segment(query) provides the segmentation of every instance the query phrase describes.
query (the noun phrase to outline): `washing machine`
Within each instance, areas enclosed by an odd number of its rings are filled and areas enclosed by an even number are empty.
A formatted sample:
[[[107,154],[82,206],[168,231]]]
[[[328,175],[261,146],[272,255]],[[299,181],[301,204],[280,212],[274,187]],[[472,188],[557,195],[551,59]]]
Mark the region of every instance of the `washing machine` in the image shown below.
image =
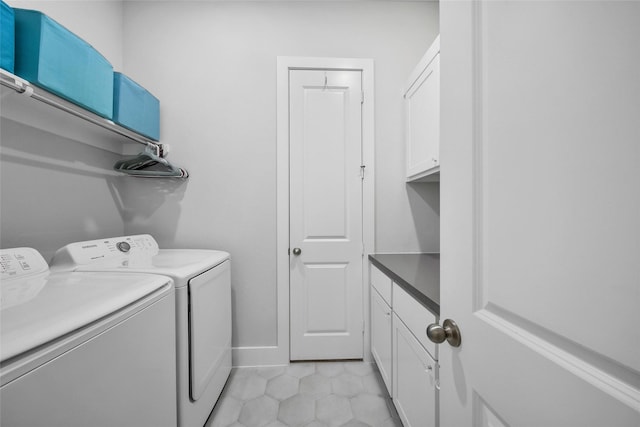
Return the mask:
[[[171,279],[157,275],[112,273],[52,273],[40,253],[30,247],[0,250],[0,425],[10,427],[63,426],[67,427],[160,426],[174,426],[177,409],[175,398],[175,343],[174,334],[175,298]]]
[[[213,250],[161,249],[152,235],[144,234],[73,243],[58,250],[51,261],[51,268],[57,271],[150,273],[169,276],[173,279],[175,287],[176,315],[177,384],[178,427],[202,427],[212,411],[230,374],[231,368],[231,308],[230,257],[227,252]]]

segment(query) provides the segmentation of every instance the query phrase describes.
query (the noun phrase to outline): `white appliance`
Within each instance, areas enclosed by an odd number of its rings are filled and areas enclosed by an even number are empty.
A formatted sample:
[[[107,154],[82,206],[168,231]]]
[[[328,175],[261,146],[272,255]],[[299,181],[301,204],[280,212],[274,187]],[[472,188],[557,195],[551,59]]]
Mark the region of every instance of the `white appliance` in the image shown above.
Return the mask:
[[[174,297],[171,278],[155,275],[145,275],[81,273],[52,273],[43,257],[31,247],[0,250],[0,355],[0,425],[14,427],[63,426],[67,427],[160,426],[174,426],[177,411],[174,392],[175,382]]]
[[[73,243],[57,250],[50,267],[55,270],[105,272],[150,273],[170,276],[175,283],[176,311],[177,390],[178,410],[178,427],[202,427],[209,416],[229,376],[231,369],[231,312],[230,257],[228,253],[214,250],[160,249],[151,235],[136,235]]]

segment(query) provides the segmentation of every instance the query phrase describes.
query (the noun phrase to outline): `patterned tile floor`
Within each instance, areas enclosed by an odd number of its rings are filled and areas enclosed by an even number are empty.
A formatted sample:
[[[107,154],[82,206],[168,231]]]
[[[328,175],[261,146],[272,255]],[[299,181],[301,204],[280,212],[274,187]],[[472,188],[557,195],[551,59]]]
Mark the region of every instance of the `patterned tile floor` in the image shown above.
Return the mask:
[[[287,367],[241,368],[233,370],[225,388],[205,427],[403,427],[374,363],[356,362],[345,362],[290,363]]]

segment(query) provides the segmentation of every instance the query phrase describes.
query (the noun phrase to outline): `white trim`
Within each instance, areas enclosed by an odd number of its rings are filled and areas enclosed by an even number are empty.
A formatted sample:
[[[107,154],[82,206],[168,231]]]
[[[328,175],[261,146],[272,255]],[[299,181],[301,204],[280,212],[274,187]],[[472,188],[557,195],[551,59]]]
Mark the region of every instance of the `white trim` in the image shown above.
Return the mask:
[[[374,252],[375,234],[374,211],[374,179],[375,175],[374,150],[374,66],[373,59],[293,57],[277,57],[277,64],[277,240],[276,246],[277,256],[277,343],[273,350],[274,357],[268,359],[280,364],[289,364],[289,175],[289,69],[362,70],[362,89],[365,94],[365,99],[362,110],[362,128],[363,162],[366,166],[363,184],[363,242],[364,246],[363,265],[363,280],[364,360],[368,362],[373,360],[370,353],[369,274],[367,254]]]
[[[406,83],[405,88],[403,95],[405,97],[411,92],[417,90],[414,87],[423,74],[431,63],[440,52],[440,34],[434,40],[431,45],[421,59],[412,72]]]
[[[280,348],[276,346],[266,346],[262,347],[234,347],[232,350],[232,367],[247,367],[270,366],[274,366],[285,365],[289,363],[288,358],[283,361],[281,353],[282,353]]]

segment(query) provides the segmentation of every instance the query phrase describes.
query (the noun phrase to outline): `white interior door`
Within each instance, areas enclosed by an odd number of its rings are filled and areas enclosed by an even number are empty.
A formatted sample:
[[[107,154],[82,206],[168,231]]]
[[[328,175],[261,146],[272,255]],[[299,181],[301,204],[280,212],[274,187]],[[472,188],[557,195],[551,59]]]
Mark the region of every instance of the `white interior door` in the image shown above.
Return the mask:
[[[456,320],[463,336],[460,348],[440,344],[441,426],[640,426],[640,127],[640,48],[640,2],[492,1],[441,1],[442,129],[441,165],[442,265],[441,317]]]
[[[291,360],[334,359],[363,358],[363,289],[362,270],[363,256],[362,223],[362,177],[361,71],[290,70],[290,77],[290,354]]]

